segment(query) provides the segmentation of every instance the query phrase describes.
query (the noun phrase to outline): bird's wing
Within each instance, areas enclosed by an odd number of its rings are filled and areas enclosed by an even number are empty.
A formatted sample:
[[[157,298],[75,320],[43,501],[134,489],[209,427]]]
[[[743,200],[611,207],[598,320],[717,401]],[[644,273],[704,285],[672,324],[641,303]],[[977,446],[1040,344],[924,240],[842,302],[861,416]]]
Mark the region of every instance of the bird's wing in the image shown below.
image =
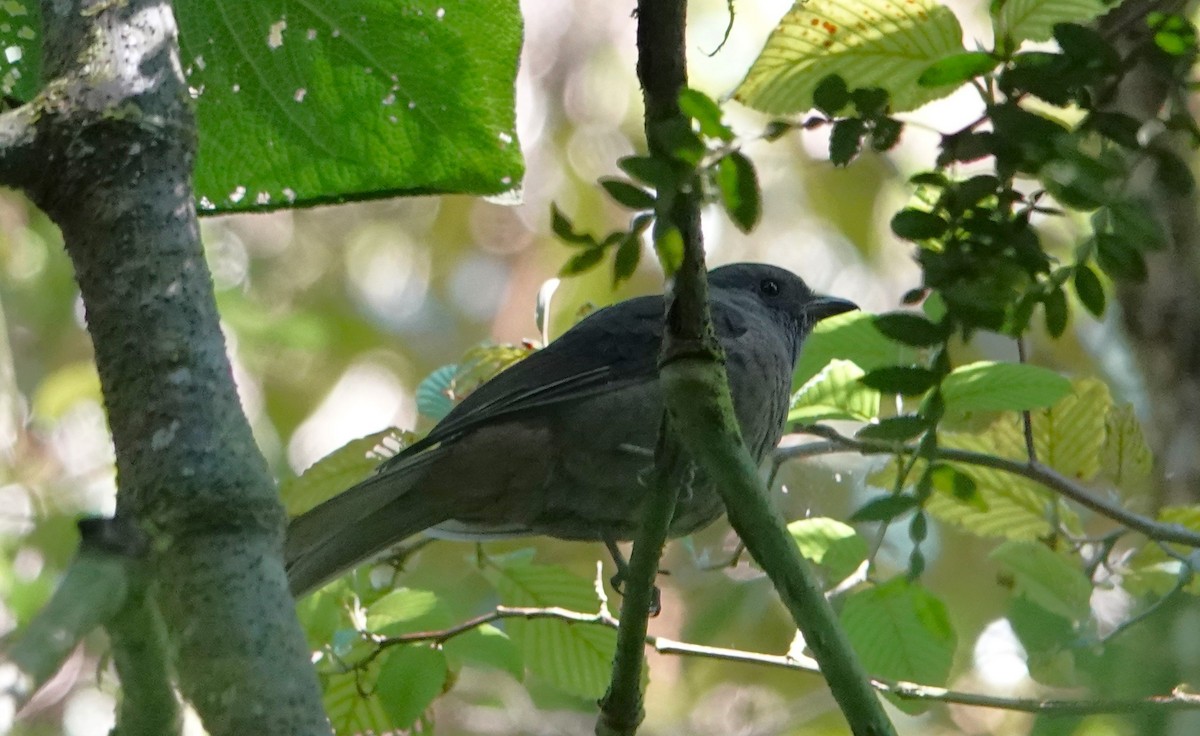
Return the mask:
[[[386,472],[389,466],[403,464],[421,451],[467,432],[483,423],[565,401],[574,400],[613,390],[625,385],[652,380],[656,377],[659,346],[661,342],[663,303],[661,296],[647,296],[624,301],[591,314],[546,347],[533,353],[483,384],[453,409],[429,434],[381,467],[379,472]]]

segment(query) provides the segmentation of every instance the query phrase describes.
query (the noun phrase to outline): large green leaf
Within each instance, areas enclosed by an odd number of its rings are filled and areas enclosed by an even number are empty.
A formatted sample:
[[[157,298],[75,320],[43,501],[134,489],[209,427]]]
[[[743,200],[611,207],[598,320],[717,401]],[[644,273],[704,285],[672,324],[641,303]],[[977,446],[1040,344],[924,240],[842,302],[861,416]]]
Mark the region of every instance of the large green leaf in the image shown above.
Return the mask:
[[[1042,41],[1050,39],[1054,24],[1065,22],[1083,23],[1103,13],[1109,5],[1103,0],[1005,0],[993,4],[997,36],[1009,35],[1015,44],[1025,40]]]
[[[1056,372],[1041,367],[1025,364],[982,361],[955,368],[943,381],[942,391],[947,411],[963,412],[972,411],[1018,411],[1050,406],[1071,391],[1071,381]]]
[[[373,699],[381,701],[394,729],[405,729],[412,725],[446,687],[448,672],[445,654],[440,650],[427,645],[410,645],[398,647],[385,655],[380,665]]]
[[[865,371],[885,366],[913,364],[916,359],[916,351],[887,338],[875,325],[874,316],[863,312],[850,312],[820,321],[804,343],[794,376],[794,382],[802,385],[819,373],[831,360],[838,359],[852,362]]]
[[[180,25],[182,61],[196,101],[200,143],[195,180],[201,211],[218,212],[446,191],[496,194],[519,186],[523,163],[515,132],[514,83],[521,40],[521,18],[516,0],[449,4],[432,0],[346,0],[334,3],[288,3],[282,0],[241,3],[226,0],[187,0],[176,5]]]
[[[788,416],[788,423],[804,422],[809,423],[823,420],[840,419],[866,421],[876,418],[879,413],[880,393],[864,385],[859,379],[864,375],[864,371],[852,362],[835,359],[822,371],[804,384],[792,398]]]
[[[818,83],[828,75],[839,74],[851,88],[879,87],[889,91],[893,111],[908,110],[953,91],[956,85],[937,87],[920,87],[916,81],[933,62],[964,51],[960,23],[948,8],[931,0],[799,0],[773,31],[765,47],[735,92],[735,98],[751,107],[774,114],[795,114],[813,108],[813,93]]]
[[[616,631],[599,625],[569,625],[561,621],[512,619],[506,622],[507,629],[520,650],[528,667],[565,692],[592,699],[602,695],[608,683],[611,663],[616,641]],[[495,582],[501,600],[505,605],[525,607],[559,607],[582,612],[595,612],[600,605],[592,582],[560,567],[528,564],[517,564],[500,567]]]
[[[796,521],[789,524],[787,528],[803,555],[827,573],[826,581],[834,584],[841,582],[857,569],[867,557],[869,551],[866,541],[850,526],[834,519],[816,517]]]
[[[1045,609],[1068,620],[1077,622],[1087,619],[1090,614],[1091,583],[1080,568],[1078,558],[1071,558],[1055,552],[1040,542],[1011,540],[1002,544],[988,556],[1003,566],[1012,574],[1015,592],[1026,597],[1032,602]]]
[[[872,674],[940,686],[947,681],[957,642],[956,635],[944,604],[930,592],[902,577],[897,577],[878,586],[857,591],[846,598],[840,617],[846,633],[867,670]],[[920,712],[927,708],[927,704],[893,700],[905,712]]]

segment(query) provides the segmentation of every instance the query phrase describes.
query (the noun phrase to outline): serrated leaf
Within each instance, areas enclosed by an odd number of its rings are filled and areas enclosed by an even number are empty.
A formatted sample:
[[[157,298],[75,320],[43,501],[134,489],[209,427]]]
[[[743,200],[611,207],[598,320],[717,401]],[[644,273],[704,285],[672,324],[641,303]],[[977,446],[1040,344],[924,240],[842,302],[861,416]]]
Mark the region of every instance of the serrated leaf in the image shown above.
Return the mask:
[[[655,199],[652,194],[626,181],[612,178],[603,178],[598,181],[602,187],[614,201],[629,209],[637,211],[655,209]]]
[[[1068,394],[1072,387],[1069,379],[1049,369],[1028,364],[981,361],[956,368],[942,381],[942,393],[948,411],[962,412],[977,411],[1021,411],[1050,406]]]
[[[747,234],[756,226],[761,216],[761,194],[755,169],[750,160],[739,152],[735,151],[720,159],[715,168],[714,175],[723,207],[739,230]]]
[[[707,136],[727,142],[732,141],[734,137],[733,131],[722,122],[722,113],[719,105],[709,97],[700,91],[685,87],[679,94],[679,103],[680,111],[697,122],[702,133]]]
[[[927,368],[910,366],[889,366],[870,370],[861,380],[865,385],[885,393],[913,396],[922,394],[934,386],[938,380],[937,374]]]
[[[912,363],[916,358],[916,350],[899,344],[883,335],[875,325],[873,315],[860,311],[853,311],[819,321],[810,335],[804,341],[794,377],[794,383],[804,384],[825,367],[831,360],[838,359],[850,361],[867,371],[883,366]]]
[[[435,628],[449,624],[449,613],[434,592],[420,589],[398,588],[387,593],[369,606],[366,611],[366,629],[372,633],[390,635]]]
[[[1050,39],[1055,24],[1065,22],[1085,22],[1102,14],[1109,7],[1104,0],[1007,0],[1000,4],[995,20],[998,36],[1008,35],[1016,45],[1024,40],[1043,41]]]
[[[800,520],[788,524],[788,530],[803,556],[821,567],[826,573],[827,582],[835,584],[843,580],[856,570],[867,557],[869,550],[866,542],[852,527],[834,519],[818,517]]]
[[[926,589],[900,576],[878,586],[857,591],[846,597],[840,615],[841,622],[865,669],[881,676],[942,686],[947,682],[957,643],[957,637],[944,604]],[[895,706],[909,713],[916,713],[927,709],[929,705],[893,699]]]
[[[1073,281],[1077,296],[1085,308],[1096,317],[1102,316],[1104,311],[1106,298],[1102,284],[1099,277],[1091,267],[1086,264],[1079,264],[1075,270]]]
[[[1011,540],[1003,543],[988,556],[993,560],[1005,567],[1013,576],[1015,592],[1041,607],[1071,621],[1085,621],[1090,615],[1090,598],[1092,591],[1092,584],[1079,566],[1077,557],[1068,557],[1055,552],[1040,542]]]
[[[869,421],[879,414],[880,393],[865,386],[858,379],[864,375],[863,370],[852,362],[835,359],[822,371],[804,384],[792,397],[788,415],[788,423],[812,423],[824,420],[839,419]]]
[[[316,462],[297,477],[281,481],[279,488],[280,497],[290,518],[295,517],[311,509],[365,479],[382,461],[413,441],[414,437],[412,433],[393,428],[384,430],[353,440]]]
[[[494,195],[511,191],[520,184],[524,168],[515,125],[515,81],[522,36],[521,13],[516,0],[447,6],[436,0],[410,0],[404,3],[344,3],[298,5],[281,0],[263,0],[249,4],[217,0],[179,4],[177,8],[181,64],[195,99],[199,146],[195,169],[195,190],[202,212],[251,210],[418,193],[455,191]]]
[[[915,80],[934,62],[949,55],[963,52],[961,28],[953,12],[931,0],[915,0],[903,3],[880,0],[810,0],[796,3],[771,34],[763,50],[735,92],[735,98],[753,108],[775,114],[796,114],[814,107],[813,94],[818,84],[830,74],[839,74],[851,88],[879,87],[889,92],[893,111],[910,110],[953,91],[953,87],[930,88],[917,85]]]
[[[585,698],[596,698],[604,692],[608,684],[611,663],[616,641],[616,632],[600,625],[568,625],[559,621],[514,619],[507,622],[508,629],[529,668],[565,692]],[[496,570],[496,587],[501,600],[505,605],[539,607],[559,606],[571,610],[590,612],[597,610],[599,605],[592,582],[556,566],[530,565],[512,565]]]
[[[382,701],[376,697],[364,697],[363,693],[370,692],[377,669],[372,668],[369,674],[365,675],[355,672],[326,677],[323,684],[323,706],[336,734],[383,734],[392,731],[392,717],[384,708]]]
[[[919,506],[919,502],[915,497],[908,495],[895,495],[890,494],[875,497],[854,512],[851,516],[852,521],[860,522],[877,521],[888,522]]]
[[[938,87],[954,84],[961,84],[994,69],[999,62],[991,55],[984,52],[967,52],[952,55],[936,61],[922,72],[917,80],[918,84],[925,87]]]
[[[894,340],[913,347],[928,347],[940,344],[947,338],[947,332],[945,328],[916,313],[910,312],[893,312],[874,316],[874,322],[880,332]]]
[[[452,662],[459,661],[501,670],[520,680],[525,676],[525,666],[522,657],[515,644],[507,634],[491,624],[485,624],[470,631],[447,640],[443,645],[443,649]]]
[[[454,364],[447,364],[436,369],[420,382],[415,392],[418,412],[422,415],[439,422],[444,417],[452,410],[455,403],[452,394],[454,378],[458,371],[458,366]]]
[[[1126,498],[1148,492],[1151,486],[1154,461],[1151,451],[1132,405],[1127,403],[1112,406],[1107,413],[1105,420],[1105,434],[1104,447],[1101,453],[1102,463],[1101,472]]]
[[[977,465],[947,463],[975,480],[982,504],[962,501],[943,493],[934,493],[925,507],[942,521],[959,526],[979,536],[1031,540],[1050,534],[1049,516],[1051,504],[1057,504],[1056,514],[1067,529],[1081,531],[1080,519],[1071,507],[1041,486],[1023,477]],[[1039,461],[1076,480],[1087,483],[1099,473],[1104,433],[1104,421],[1112,402],[1106,385],[1094,379],[1084,379],[1073,383],[1071,392],[1052,407],[1031,412],[1035,448]],[[1021,461],[1028,460],[1020,415],[1010,413],[1002,416],[981,432],[938,432],[940,447],[973,451]],[[895,465],[890,464],[885,470],[872,476],[869,483],[882,488],[892,488],[895,478]],[[923,465],[918,461],[913,473],[923,472]]]
[[[380,701],[390,720],[391,731],[408,728],[426,711],[436,697],[442,693],[447,684],[448,670],[445,653],[428,645],[408,645],[395,648],[384,656],[380,664],[374,692],[371,697]]]
[[[929,421],[923,417],[915,415],[902,415],[881,420],[877,423],[864,426],[855,434],[858,439],[897,442],[905,441],[915,437],[926,431],[929,427]]]

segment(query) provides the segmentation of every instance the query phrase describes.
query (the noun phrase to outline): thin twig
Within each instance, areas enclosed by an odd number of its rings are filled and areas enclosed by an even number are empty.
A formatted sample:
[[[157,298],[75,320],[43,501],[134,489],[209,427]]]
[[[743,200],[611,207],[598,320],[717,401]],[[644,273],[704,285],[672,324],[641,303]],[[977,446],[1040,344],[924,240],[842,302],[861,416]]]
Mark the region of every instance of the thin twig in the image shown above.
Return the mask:
[[[1029,463],[972,451],[939,447],[935,452],[936,459],[991,468],[1030,479],[1063,496],[1097,513],[1156,540],[1200,548],[1200,534],[1179,524],[1158,522],[1093,494],[1089,489],[1055,470],[1040,463]],[[915,446],[866,441],[844,436],[828,427],[814,425],[803,428],[803,432],[828,440],[841,448],[828,450],[828,442],[820,445],[829,452],[851,451],[866,455],[885,454],[914,455],[919,451]],[[785,462],[793,456],[811,456],[815,453],[804,444],[776,450],[777,462]]]
[[[1069,714],[1120,713],[1151,711],[1200,709],[1200,696],[1177,688],[1168,694],[1132,699],[1078,700],[1064,699],[1010,698],[958,691],[907,681],[872,676],[869,681],[876,690],[908,700],[948,703],[1030,713]],[[380,646],[422,643],[441,644],[474,628],[506,619],[552,619],[575,625],[598,625],[616,629],[620,623],[607,612],[606,607],[593,614],[556,607],[543,608],[498,606],[490,612],[443,630],[411,633],[379,640]],[[689,643],[648,634],[645,640],[657,653],[767,666],[812,674],[821,674],[815,659],[806,656],[776,655]]]

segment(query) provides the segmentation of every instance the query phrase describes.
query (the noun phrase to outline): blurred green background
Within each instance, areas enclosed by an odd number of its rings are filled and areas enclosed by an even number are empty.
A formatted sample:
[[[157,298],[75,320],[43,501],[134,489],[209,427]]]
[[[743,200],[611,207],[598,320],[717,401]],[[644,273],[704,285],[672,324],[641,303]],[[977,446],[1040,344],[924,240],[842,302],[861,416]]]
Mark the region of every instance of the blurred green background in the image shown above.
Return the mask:
[[[538,290],[569,256],[549,233],[549,203],[555,202],[581,226],[602,230],[624,227],[626,217],[593,183],[617,172],[615,160],[641,147],[641,102],[636,80],[632,4],[525,0],[526,37],[518,85],[518,129],[529,167],[518,206],[453,195],[206,219],[204,238],[238,384],[262,450],[282,480],[350,440],[389,426],[419,427],[414,390],[423,377],[479,343],[540,339],[533,314]],[[0,629],[24,623],[48,596],[76,545],[75,517],[114,510],[113,461],[80,302],[56,229],[22,199],[5,191],[0,199],[0,518]],[[775,263],[800,273],[817,290],[853,299],[869,312],[891,309],[920,279],[909,248],[890,235],[886,221],[907,196],[903,183],[912,167],[929,159],[938,134],[978,113],[967,96],[956,96],[912,114],[901,147],[887,156],[868,155],[844,170],[829,166],[821,134],[745,146],[758,167],[764,196],[763,225],[743,236],[717,211],[705,212],[704,229],[711,264],[750,259]],[[837,734],[845,728],[820,678],[757,667],[651,654],[646,734]],[[671,544],[664,562],[663,615],[651,621],[651,633],[699,643],[776,653],[786,652],[794,630],[763,575],[748,564],[710,571],[736,544],[723,520],[691,540]],[[1041,691],[1027,677],[1021,648],[1002,618],[1008,596],[982,542],[936,526],[924,548],[930,566],[924,580],[948,605],[961,642],[953,688],[1027,697]],[[591,733],[593,704],[564,696],[534,679],[521,683],[497,671],[467,668],[432,712],[439,734]],[[691,85],[717,97],[733,89],[790,1],[739,3],[729,40],[721,44],[730,17],[724,0],[691,2],[689,42]],[[22,734],[107,734],[116,692],[98,635],[30,705],[18,727]],[[1117,396],[1145,411],[1136,372],[1113,319],[1095,323],[1078,310],[1067,336],[1055,343],[1034,339],[1032,361],[1077,376],[1105,378]],[[1003,711],[940,706],[917,718],[892,711],[903,734],[1135,734],[1154,730],[1137,720],[1100,717],[1044,723]],[[776,495],[790,519],[811,515],[844,518],[870,494],[863,479],[878,463],[848,456],[787,466]],[[436,590],[467,610],[493,606],[469,545],[439,542],[423,550],[411,565],[404,585]],[[661,276],[648,252],[636,277],[614,294],[605,268],[563,283],[554,295],[551,333],[558,334],[586,307],[661,288]],[[497,553],[534,544],[539,559],[591,577],[603,546],[540,541],[489,545]],[[1016,358],[1012,342],[981,334],[955,361]],[[885,539],[879,561],[884,570],[904,569],[908,546],[903,529]],[[730,104],[729,121],[749,136],[761,131],[766,119]],[[1054,222],[1047,237],[1067,250],[1073,236],[1070,223]],[[970,39],[982,7],[955,4]],[[1200,626],[1178,642],[1200,650]]]

